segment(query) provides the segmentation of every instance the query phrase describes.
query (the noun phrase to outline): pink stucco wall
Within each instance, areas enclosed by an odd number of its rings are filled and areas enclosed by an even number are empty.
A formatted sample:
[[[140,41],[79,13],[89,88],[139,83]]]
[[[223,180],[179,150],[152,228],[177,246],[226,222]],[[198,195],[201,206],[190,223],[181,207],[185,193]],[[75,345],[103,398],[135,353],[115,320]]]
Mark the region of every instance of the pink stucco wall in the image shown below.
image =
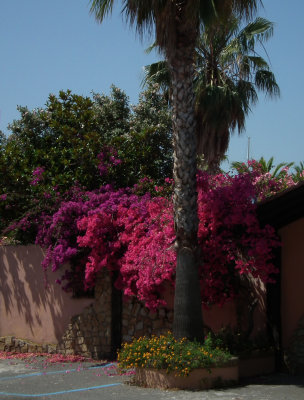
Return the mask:
[[[304,217],[286,226],[279,231],[282,241],[282,261],[281,284],[281,307],[282,329],[282,342],[283,348],[287,348],[290,342],[293,333],[297,326],[299,321],[304,315],[304,253],[303,249],[304,229]]]
[[[0,246],[0,336],[6,336],[11,335],[19,338],[31,340],[40,344],[55,343],[59,341],[66,330],[72,316],[76,315],[82,312],[85,307],[92,303],[93,300],[84,298],[78,299],[71,298],[70,294],[65,293],[55,281],[60,275],[55,273],[49,272],[47,276],[48,282],[48,287],[45,286],[45,276],[41,266],[41,262],[43,258],[43,252],[39,246],[29,245],[31,246]]]
[[[233,301],[228,302],[222,306],[214,305],[207,309],[203,307],[203,316],[205,324],[210,327],[213,331],[217,331],[227,326],[234,328],[240,323],[242,330],[246,331],[251,317],[253,318],[253,329],[250,336],[253,338],[257,335],[265,333],[267,328],[266,292],[265,285],[260,280],[256,279],[250,278],[251,285],[250,290],[254,293],[252,299],[247,294],[247,298],[241,297]],[[253,312],[253,316],[249,315],[249,305],[254,298],[258,300]]]
[[[72,316],[79,314],[89,305],[93,303],[93,299],[73,299],[70,294],[65,293],[55,281],[61,275],[56,273],[48,272],[48,287],[45,286],[45,276],[40,264],[43,258],[43,252],[40,247],[32,245],[30,246],[0,246],[0,336],[14,336],[21,339],[28,339],[40,344],[53,343],[58,343],[66,331]],[[214,332],[226,326],[235,327],[237,323],[238,305],[234,302],[229,302],[222,307],[216,306],[207,309],[203,306],[203,317],[206,325],[210,327]],[[254,282],[259,302],[254,314],[255,327],[253,336],[257,333],[265,330],[266,325],[264,297],[265,287],[258,282]],[[173,288],[167,288],[165,295],[169,308],[173,309]],[[245,330],[248,322],[247,302],[244,302],[244,316],[242,325]]]
[[[238,300],[233,300],[226,303],[222,306],[217,305],[213,305],[209,307],[202,306],[202,311],[204,324],[209,327],[212,331],[216,332],[227,326],[231,327],[233,329],[237,327],[238,323],[238,313],[242,314],[241,320],[239,322],[241,322],[242,329],[246,330],[249,320],[248,305],[251,301],[249,294],[245,294],[245,296]],[[262,333],[266,332],[267,326],[266,294],[266,289],[264,284],[258,279],[249,278],[248,282],[250,282],[250,290],[253,294],[253,298],[257,298],[257,304],[253,313],[253,321],[254,325],[252,333],[252,337]],[[167,304],[168,310],[173,310],[174,304],[174,291],[171,286],[167,286],[164,292],[163,297]]]

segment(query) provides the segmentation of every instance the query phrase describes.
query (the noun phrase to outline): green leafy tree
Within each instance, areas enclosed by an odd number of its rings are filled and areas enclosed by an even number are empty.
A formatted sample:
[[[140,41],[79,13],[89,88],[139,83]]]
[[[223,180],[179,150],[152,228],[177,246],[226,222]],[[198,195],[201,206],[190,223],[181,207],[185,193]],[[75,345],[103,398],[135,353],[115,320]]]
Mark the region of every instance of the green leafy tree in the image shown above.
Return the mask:
[[[139,33],[144,33],[147,29],[155,32],[155,40],[157,45],[164,53],[170,70],[172,86],[172,104],[174,167],[173,171],[174,181],[174,217],[176,237],[177,266],[176,275],[174,326],[174,333],[177,338],[184,337],[203,340],[203,323],[202,319],[200,290],[198,276],[198,256],[197,233],[198,226],[196,180],[196,155],[197,149],[195,107],[195,98],[193,84],[195,47],[199,36],[199,28],[202,21],[228,14],[234,9],[243,14],[248,14],[257,6],[257,0],[177,0],[153,0],[149,1],[133,0],[126,0],[121,2],[123,15],[127,18],[131,25],[135,25]],[[115,0],[91,0],[91,11],[99,22],[103,21],[107,14],[111,13]]]
[[[137,169],[135,168],[130,169],[130,180],[137,181],[144,176],[149,177],[160,182],[163,178],[172,176],[173,155],[172,154],[172,115],[167,103],[161,94],[158,85],[149,85],[145,91],[140,94],[138,105],[133,106],[130,124],[130,133],[121,138],[119,143],[113,147],[120,149],[125,164],[137,165]]]
[[[279,96],[280,91],[275,78],[266,60],[256,52],[256,47],[261,44],[264,49],[264,43],[273,35],[273,23],[263,18],[257,18],[242,28],[242,20],[233,15],[218,22],[202,26],[201,33],[196,46],[194,84],[196,95],[196,110],[198,141],[198,151],[203,154],[204,161],[208,166],[211,172],[219,171],[219,165],[228,148],[230,136],[236,130],[240,133],[244,131],[246,118],[251,110],[252,105],[256,104],[259,90],[271,97]],[[169,94],[171,85],[171,79],[167,62],[161,61],[145,67],[145,76],[143,83],[153,82],[159,84],[163,91],[166,98],[170,98]]]
[[[92,190],[106,183],[112,183],[118,187],[131,186],[146,176],[158,183],[171,174],[172,157],[171,142],[170,113],[157,88],[149,88],[141,95],[138,105],[130,107],[128,98],[122,90],[112,86],[109,95],[93,93],[92,98],[85,97],[73,94],[69,91],[61,91],[58,96],[50,95],[44,108],[30,110],[26,107],[18,107],[21,116],[10,125],[11,135],[6,139],[4,135],[0,135],[0,195],[4,195],[5,201],[0,199],[0,232],[12,222],[19,219],[32,210],[37,210],[37,200],[41,207],[45,207],[45,194],[63,193],[76,185]],[[98,156],[105,149],[115,149],[116,158],[123,161],[114,167],[107,168],[107,174],[100,174],[99,165],[101,161]],[[30,185],[33,179],[33,172],[37,167],[44,168],[39,185]],[[159,112],[153,114],[152,109],[158,108]]]
[[[109,95],[94,93],[93,94],[94,125],[96,130],[106,143],[110,143],[114,138],[122,136],[129,132],[130,128],[131,110],[128,97],[123,91],[113,85],[112,84],[111,90]]]
[[[18,107],[21,117],[8,126],[12,133],[8,140],[8,144],[6,148],[6,156],[12,172],[16,175],[19,164],[26,184],[31,180],[32,171],[39,166],[45,168],[44,181],[47,186],[58,186],[58,190],[63,191],[77,183],[90,189],[94,188],[96,184],[101,183],[101,179],[98,175],[97,162],[96,156],[101,150],[104,143],[103,137],[97,132],[94,114],[93,101],[89,98],[73,94],[69,91],[60,91],[58,97],[50,94],[45,108],[30,110],[26,107]],[[17,182],[18,178],[13,180]]]

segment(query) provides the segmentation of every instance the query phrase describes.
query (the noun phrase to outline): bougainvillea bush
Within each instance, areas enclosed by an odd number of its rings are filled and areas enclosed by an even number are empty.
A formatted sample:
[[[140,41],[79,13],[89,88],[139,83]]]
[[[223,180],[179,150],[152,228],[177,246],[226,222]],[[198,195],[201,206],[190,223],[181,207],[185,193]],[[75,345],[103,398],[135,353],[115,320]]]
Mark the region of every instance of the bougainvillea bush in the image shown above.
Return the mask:
[[[58,209],[53,215],[44,215],[40,225],[36,243],[47,249],[43,266],[56,270],[69,263],[72,269],[63,271],[64,288],[71,289],[76,285],[83,285],[87,290],[95,285],[96,274],[104,268],[119,271],[117,285],[126,296],[135,296],[153,310],[166,305],[162,292],[168,284],[174,286],[176,258],[174,247],[175,238],[173,219],[173,207],[168,188],[172,185],[171,179],[164,183],[164,187],[157,186],[144,194],[143,188],[151,189],[151,180],[145,180],[135,187],[116,190],[110,184],[92,192],[77,192],[77,196],[71,201],[63,201]],[[199,172],[197,177],[199,226],[198,237],[201,255],[200,274],[203,304],[222,304],[237,295],[240,275],[247,274],[258,277],[264,282],[271,282],[274,278],[276,270],[272,262],[273,250],[280,245],[274,229],[269,226],[261,227],[256,216],[257,199],[266,197],[267,184],[261,189],[258,171],[251,171],[243,174],[234,175],[222,174],[211,176],[204,172]],[[267,186],[273,190],[275,184]]]
[[[254,277],[258,277],[264,282],[271,282],[276,270],[272,262],[274,248],[279,246],[278,239],[273,228],[269,226],[261,227],[257,218],[256,210],[257,204],[256,200],[259,194],[254,183],[254,178],[249,174],[231,176],[227,174],[220,174],[216,176],[210,176],[201,173],[198,178],[198,199],[199,227],[198,238],[202,256],[202,263],[200,267],[201,275],[201,282],[203,302],[208,303],[223,303],[237,294],[238,284],[236,277],[240,274],[250,274]]]

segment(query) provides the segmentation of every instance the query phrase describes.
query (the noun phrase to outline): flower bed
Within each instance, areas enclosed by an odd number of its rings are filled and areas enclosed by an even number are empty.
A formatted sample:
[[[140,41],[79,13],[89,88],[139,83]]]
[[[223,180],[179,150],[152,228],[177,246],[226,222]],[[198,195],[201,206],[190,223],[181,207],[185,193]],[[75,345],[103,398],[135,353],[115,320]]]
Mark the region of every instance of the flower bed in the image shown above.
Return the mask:
[[[220,387],[233,385],[237,383],[239,379],[237,358],[230,361],[227,365],[220,367],[215,367],[208,370],[204,368],[193,369],[187,376],[180,376],[173,373],[167,373],[166,370],[162,370],[141,368],[136,368],[135,370],[134,383],[140,386],[157,388],[162,389],[171,389],[175,388],[182,389],[209,389],[215,387]]]
[[[135,376],[134,380],[136,384],[148,387],[169,388],[181,388],[204,389],[220,385],[220,386],[238,382],[238,369],[237,358],[233,358],[230,353],[220,348],[217,344],[213,342],[210,336],[206,338],[204,344],[189,341],[185,339],[176,340],[171,333],[159,337],[153,336],[151,338],[143,337],[134,340],[130,343],[125,343],[118,355],[119,365],[121,369],[135,368]]]

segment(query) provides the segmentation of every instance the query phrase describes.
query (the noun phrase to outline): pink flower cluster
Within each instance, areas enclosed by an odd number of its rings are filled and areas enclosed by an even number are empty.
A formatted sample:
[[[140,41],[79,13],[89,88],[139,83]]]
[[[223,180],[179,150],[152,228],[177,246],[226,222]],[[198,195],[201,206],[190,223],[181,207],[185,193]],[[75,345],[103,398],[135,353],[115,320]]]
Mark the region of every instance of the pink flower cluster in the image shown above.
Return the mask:
[[[246,175],[251,178],[252,182],[256,189],[257,196],[257,200],[262,200],[268,197],[288,188],[296,185],[297,183],[293,176],[289,172],[289,167],[283,167],[277,177],[273,177],[271,173],[263,171],[263,167],[258,161],[254,160],[249,160],[247,164],[244,163],[241,168],[241,174]]]
[[[30,185],[34,186],[38,185],[38,184],[43,178],[43,174],[45,171],[46,170],[42,167],[38,167],[34,169],[32,173],[32,179],[30,183]]]
[[[104,146],[103,150],[97,157],[99,161],[98,168],[101,176],[109,174],[108,173],[110,168],[114,166],[116,166],[122,163],[122,162],[118,157],[117,151],[113,148]]]
[[[57,212],[52,215],[45,215],[36,242],[47,249],[46,256],[43,264],[45,268],[51,264],[54,271],[69,261],[74,263],[75,268],[64,275],[65,280],[73,280],[78,273],[87,289],[95,285],[96,274],[104,268],[119,271],[119,277],[116,283],[126,296],[135,296],[153,310],[166,304],[161,294],[168,284],[174,286],[175,278],[176,256],[173,245],[175,237],[173,221],[173,205],[170,199],[161,196],[153,197],[149,194],[139,194],[139,188],[114,190],[112,186],[108,185],[95,192],[84,192],[72,201],[63,202]],[[208,304],[216,303],[221,304],[237,295],[238,285],[238,277],[243,274],[250,274],[254,277],[258,277],[264,282],[271,282],[277,271],[272,261],[274,249],[280,244],[273,228],[269,226],[261,227],[256,216],[257,200],[285,187],[289,182],[288,178],[283,176],[279,182],[267,175],[260,174],[256,170],[233,176],[223,173],[213,177],[200,171],[197,178],[199,227],[198,238],[201,251],[200,278],[203,303]]]
[[[274,248],[281,245],[273,228],[269,226],[261,227],[256,215],[256,199],[259,194],[250,174],[231,176],[227,174],[221,174],[214,177],[201,173],[198,178],[198,203],[199,225],[198,239],[201,248],[202,260],[200,271],[203,302],[221,304],[237,295],[237,274],[250,274],[255,278],[259,277],[263,282],[270,282],[277,271],[272,262]]]

